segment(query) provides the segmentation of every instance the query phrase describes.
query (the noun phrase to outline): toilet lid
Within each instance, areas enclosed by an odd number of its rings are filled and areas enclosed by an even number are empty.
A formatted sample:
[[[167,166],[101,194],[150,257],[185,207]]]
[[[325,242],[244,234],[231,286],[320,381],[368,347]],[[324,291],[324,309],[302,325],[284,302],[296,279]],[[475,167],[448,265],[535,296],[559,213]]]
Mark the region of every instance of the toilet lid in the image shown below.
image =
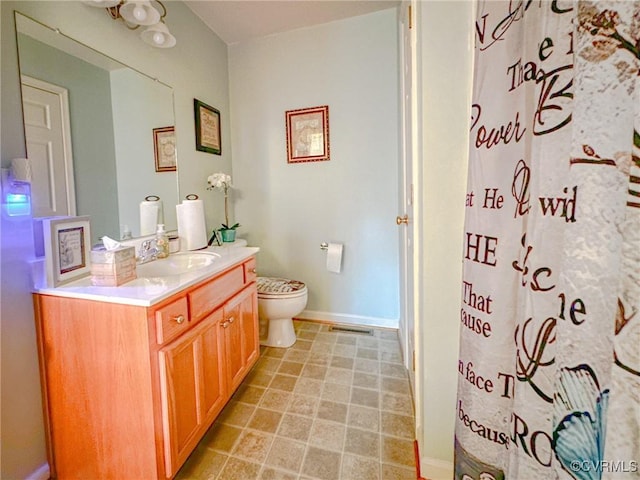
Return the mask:
[[[306,285],[302,282],[295,280],[271,277],[258,277],[257,282],[257,288],[258,294],[271,295],[289,295],[298,293],[302,293],[306,289]]]

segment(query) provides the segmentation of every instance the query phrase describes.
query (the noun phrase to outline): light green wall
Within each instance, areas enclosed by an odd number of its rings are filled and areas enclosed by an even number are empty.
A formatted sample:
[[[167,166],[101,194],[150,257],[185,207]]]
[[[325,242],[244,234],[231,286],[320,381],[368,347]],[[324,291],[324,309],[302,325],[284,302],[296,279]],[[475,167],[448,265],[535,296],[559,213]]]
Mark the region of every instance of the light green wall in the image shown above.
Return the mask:
[[[179,42],[173,49],[156,49],[142,42],[137,31],[128,30],[121,21],[113,21],[103,9],[93,8],[78,1],[2,1],[0,3],[1,93],[1,159],[3,168],[14,158],[25,156],[25,148],[13,12],[17,10],[45,24],[56,27],[66,34],[116,59],[174,87],[180,187],[182,194],[195,193],[206,199],[205,203],[207,222],[210,227],[221,223],[224,216],[222,202],[214,202],[206,187],[206,177],[216,171],[231,172],[227,55],[227,46],[213,33],[181,2],[165,2],[168,12],[166,23]],[[46,462],[32,302],[31,298],[28,261],[34,256],[30,222],[26,220],[8,220],[2,217],[0,236],[1,384],[0,478],[14,479],[27,477]],[[221,157],[195,151],[195,138],[193,104],[194,97],[221,110],[223,151]]]
[[[277,275],[304,281],[309,288],[308,314],[316,319],[349,321],[398,327],[399,312],[398,228],[394,221],[398,211],[399,117],[397,10],[391,9],[371,14],[270,36],[229,46],[234,160],[233,165],[234,182],[239,191],[233,193],[237,214],[233,220],[245,226],[238,231],[248,238],[250,244],[260,246],[259,265],[261,275]],[[287,164],[285,125],[285,110],[329,105],[330,161]],[[340,274],[328,272],[325,266],[326,253],[319,248],[322,242],[344,243],[343,268]]]

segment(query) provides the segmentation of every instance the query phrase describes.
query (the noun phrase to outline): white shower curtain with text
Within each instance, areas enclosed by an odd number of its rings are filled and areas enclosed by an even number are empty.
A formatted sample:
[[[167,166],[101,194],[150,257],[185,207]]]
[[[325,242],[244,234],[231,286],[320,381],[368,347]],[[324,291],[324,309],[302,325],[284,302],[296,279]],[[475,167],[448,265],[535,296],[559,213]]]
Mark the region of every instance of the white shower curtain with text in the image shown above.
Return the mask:
[[[478,2],[475,27],[475,63],[461,299],[455,470],[455,480],[510,480],[640,478],[640,1],[491,0]]]

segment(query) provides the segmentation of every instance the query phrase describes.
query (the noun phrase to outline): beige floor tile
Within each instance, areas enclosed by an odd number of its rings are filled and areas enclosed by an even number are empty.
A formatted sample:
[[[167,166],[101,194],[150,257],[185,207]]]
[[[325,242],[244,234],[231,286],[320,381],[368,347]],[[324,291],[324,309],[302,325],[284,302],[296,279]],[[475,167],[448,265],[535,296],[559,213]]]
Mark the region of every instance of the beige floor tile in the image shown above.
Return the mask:
[[[231,452],[232,448],[242,432],[243,429],[222,423],[214,423],[204,436],[201,445],[219,451],[227,453]]]
[[[346,430],[346,426],[338,423],[316,419],[314,422],[309,439],[309,444],[335,451],[342,452],[344,444]]]
[[[365,458],[348,454],[343,454],[341,474],[340,480],[380,480],[380,464],[378,459]]]
[[[338,356],[335,352],[331,359],[330,366],[335,368],[339,368],[352,370],[354,365],[354,359],[342,356]]]
[[[273,373],[276,372],[282,360],[278,358],[267,357],[263,355],[256,363],[255,368],[260,371]]]
[[[320,400],[317,396],[302,395],[300,394],[294,393],[287,409],[288,413],[303,415],[311,417],[315,416],[316,411]]]
[[[337,402],[346,403],[350,403],[350,393],[351,389],[349,385],[344,385],[329,383],[325,383],[323,389],[321,396],[322,400],[329,400]]]
[[[220,479],[229,480],[244,480],[257,478],[261,468],[261,465],[237,458],[230,457],[219,476]]]
[[[276,432],[283,414],[275,411],[258,408],[249,422],[248,427],[257,430],[270,433],[274,433]]]
[[[285,414],[282,419],[277,434],[280,436],[304,442],[307,442],[309,437],[313,421],[311,418],[298,415],[289,414]]]
[[[275,469],[271,467],[264,467],[260,475],[259,480],[297,480],[298,478],[297,474]]]
[[[380,362],[380,371],[383,376],[387,376],[392,377],[404,379],[407,377],[407,372],[403,365],[401,364],[394,363]]]
[[[353,381],[353,385],[369,389],[379,389],[380,385],[380,380],[378,374],[373,374],[362,372],[354,372]]]
[[[316,334],[318,335],[315,337],[315,341],[332,344],[335,344],[337,341],[337,336],[335,333],[321,332]]]
[[[251,385],[246,384],[242,384],[238,389],[233,396],[233,400],[241,402],[256,405],[260,400],[266,389],[260,387],[256,387]]]
[[[362,336],[364,337],[359,337],[357,340],[357,346],[360,347],[368,348],[373,349],[378,349],[379,347],[379,341],[377,338],[368,336]]]
[[[294,389],[294,392],[300,394],[316,396],[320,396],[323,386],[323,382],[319,380],[306,378],[299,378]]]
[[[416,472],[414,468],[402,467],[394,465],[382,464],[382,479],[387,480],[416,480]]]
[[[410,394],[409,384],[407,379],[400,379],[389,377],[381,377],[381,390],[384,392],[397,393],[406,395]]]
[[[395,464],[402,466],[415,467],[415,457],[413,441],[386,436],[382,436],[382,459],[383,463]]]
[[[331,451],[311,446],[307,450],[302,468],[302,474],[312,479],[329,480],[335,480],[340,478],[341,454]]]
[[[361,358],[373,360],[378,360],[379,358],[379,351],[376,349],[357,347],[356,357]]]
[[[357,338],[353,335],[342,334],[338,334],[338,337],[336,342],[337,344],[350,345],[356,345],[357,341]]]
[[[288,375],[276,374],[270,383],[269,388],[273,389],[277,389],[290,392],[294,390],[297,381],[297,377],[293,377]]]
[[[286,411],[293,395],[291,392],[280,390],[272,389],[268,389],[264,394],[261,399],[259,403],[260,407],[268,409],[282,412]]]
[[[373,458],[378,459],[380,458],[380,435],[376,432],[372,432],[349,427],[347,428],[344,451],[350,453]]]
[[[326,352],[321,352],[311,351],[308,355],[307,364],[322,365],[326,366],[329,365],[333,354]]]
[[[314,343],[314,342],[307,340],[302,339],[298,339],[290,348],[297,350],[309,351]]]
[[[349,406],[347,425],[358,428],[375,432],[380,432],[380,414],[378,409],[360,406],[353,404]]]
[[[398,413],[413,414],[413,404],[410,396],[408,395],[391,393],[387,392],[382,392],[381,397],[382,403],[381,410],[392,411]]]
[[[265,463],[269,466],[282,470],[286,470],[292,472],[298,472],[304,455],[305,448],[305,444],[293,440],[280,437],[276,437],[273,443]]]
[[[414,424],[414,418],[409,416],[392,413],[383,411],[381,414],[381,420],[382,430],[386,436],[387,435],[404,438],[411,440],[415,439]]]
[[[261,432],[250,430],[244,430],[231,454],[235,457],[241,457],[250,461],[262,464],[266,458],[269,450],[273,441],[273,435]]]
[[[310,354],[308,351],[288,349],[283,357],[283,361],[286,361],[305,364],[304,363],[307,361]]]
[[[280,365],[278,369],[278,374],[284,374],[288,375],[299,376],[305,364],[301,363],[283,360]]]
[[[325,377],[325,381],[332,383],[340,384],[345,385],[351,385],[353,376],[353,372],[351,370],[340,368],[329,367]]]
[[[379,361],[375,360],[360,358],[356,358],[354,361],[354,371],[360,371],[368,373],[379,373]]]
[[[317,334],[317,332],[310,331],[304,330],[302,330],[297,333],[297,338],[299,338],[312,341],[316,338]]]
[[[355,345],[349,344],[336,344],[333,350],[333,354],[344,357],[353,358],[356,356],[357,348]]]
[[[245,427],[253,414],[256,408],[254,405],[247,404],[235,401],[230,401],[225,407],[218,418],[218,423],[224,423],[241,427]]]
[[[339,423],[346,423],[347,409],[347,404],[339,403],[331,401],[325,400],[321,400],[318,409],[317,414],[317,418],[325,420],[333,421]]]
[[[351,397],[351,403],[359,405],[379,409],[379,393],[377,390],[373,390],[357,387],[353,387]]]
[[[327,367],[318,365],[308,364],[304,366],[300,375],[303,378],[310,378],[318,380],[324,380],[327,373]]]

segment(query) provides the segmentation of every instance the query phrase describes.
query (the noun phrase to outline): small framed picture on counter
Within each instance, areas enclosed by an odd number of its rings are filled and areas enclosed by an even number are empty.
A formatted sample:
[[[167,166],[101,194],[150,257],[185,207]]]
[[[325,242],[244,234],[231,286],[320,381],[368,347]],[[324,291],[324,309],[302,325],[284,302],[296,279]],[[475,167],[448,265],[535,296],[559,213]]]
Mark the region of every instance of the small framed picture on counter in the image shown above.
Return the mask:
[[[56,287],[90,274],[90,250],[91,246],[90,227],[90,216],[84,216],[70,217],[54,217],[43,220],[43,233],[45,260],[45,267],[48,287]]]

